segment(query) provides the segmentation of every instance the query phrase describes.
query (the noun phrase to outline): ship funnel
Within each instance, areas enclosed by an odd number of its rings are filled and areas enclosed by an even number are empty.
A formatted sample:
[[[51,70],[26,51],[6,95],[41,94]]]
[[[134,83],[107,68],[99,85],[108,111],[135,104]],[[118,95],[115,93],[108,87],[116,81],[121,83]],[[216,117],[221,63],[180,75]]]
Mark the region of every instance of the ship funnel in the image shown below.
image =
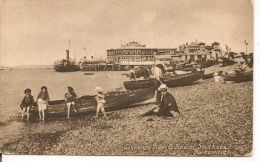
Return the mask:
[[[67,58],[68,61],[69,59],[69,50],[66,50]]]

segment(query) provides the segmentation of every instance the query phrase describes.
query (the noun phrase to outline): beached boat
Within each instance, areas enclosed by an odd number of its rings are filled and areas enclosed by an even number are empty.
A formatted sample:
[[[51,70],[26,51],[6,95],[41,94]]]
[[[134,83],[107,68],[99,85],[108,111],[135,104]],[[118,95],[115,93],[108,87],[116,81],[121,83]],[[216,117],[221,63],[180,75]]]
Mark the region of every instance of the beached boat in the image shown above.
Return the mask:
[[[214,65],[214,60],[209,60],[205,62],[203,62],[199,64],[201,68],[206,68]]]
[[[243,82],[246,81],[253,81],[253,71],[242,73],[239,71],[235,70],[236,74],[232,74],[224,75],[224,80],[227,81]]]
[[[94,73],[83,73],[86,75],[94,75]]]
[[[105,109],[106,111],[110,111],[129,107],[131,105],[136,103],[145,101],[152,98],[154,95],[154,89],[152,88],[147,88],[145,89],[139,89],[127,91],[112,92],[108,92],[105,96],[106,103],[105,105]],[[93,96],[86,95],[79,98],[76,103],[77,109],[79,110],[77,113],[73,111],[70,114],[71,116],[87,114],[91,113],[95,113],[97,104],[94,94]],[[48,109],[46,111],[46,116],[62,117],[66,117],[67,115],[67,108],[66,108],[62,111],[65,102],[64,99],[62,100],[51,101],[50,100]],[[31,109],[30,113],[38,116],[38,106],[36,105]]]
[[[162,77],[162,79],[163,83],[167,85],[169,87],[185,86],[193,83],[203,78],[204,72],[205,71],[199,71],[201,72],[195,71],[197,72],[194,72],[183,74],[172,76],[166,76]],[[144,88],[153,87],[155,79],[153,78],[148,78],[148,79],[133,81],[128,81],[124,82],[124,84],[125,88],[129,90],[141,88],[143,87]]]
[[[211,78],[215,77],[214,76],[213,77],[214,73],[210,73],[208,74],[204,74],[203,79],[207,79]]]

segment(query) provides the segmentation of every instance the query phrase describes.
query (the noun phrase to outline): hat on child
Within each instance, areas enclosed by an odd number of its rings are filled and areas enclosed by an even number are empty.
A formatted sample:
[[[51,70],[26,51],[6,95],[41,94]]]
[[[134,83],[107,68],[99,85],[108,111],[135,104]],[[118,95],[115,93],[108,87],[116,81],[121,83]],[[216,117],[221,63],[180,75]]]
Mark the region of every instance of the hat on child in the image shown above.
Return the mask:
[[[68,89],[73,90],[75,90],[70,86],[68,86]]]
[[[158,87],[159,92],[161,90],[167,90],[168,86],[167,88],[166,84],[161,84],[159,88]]]
[[[101,87],[97,87],[96,86],[95,91],[99,92],[103,92],[103,89]]]
[[[28,88],[24,90],[25,95],[27,93],[31,93],[31,89]]]

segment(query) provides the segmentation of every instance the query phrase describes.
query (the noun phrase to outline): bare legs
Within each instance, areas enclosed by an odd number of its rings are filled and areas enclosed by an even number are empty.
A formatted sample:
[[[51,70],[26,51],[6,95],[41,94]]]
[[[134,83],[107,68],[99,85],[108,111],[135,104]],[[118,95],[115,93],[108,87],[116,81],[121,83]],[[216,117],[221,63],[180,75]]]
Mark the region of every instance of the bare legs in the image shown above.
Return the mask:
[[[39,110],[39,116],[40,120],[43,120],[44,122],[45,118],[45,114],[44,110]]]
[[[24,107],[23,109],[22,116],[22,120],[24,117],[24,115],[27,115],[27,120],[29,120],[29,113],[30,107],[26,107],[28,108]],[[27,108],[27,113],[26,111]]]
[[[107,118],[104,107],[104,104],[100,103],[98,103],[97,107],[96,116],[93,118],[98,118],[98,114],[101,109],[102,114],[103,112],[104,118]]]

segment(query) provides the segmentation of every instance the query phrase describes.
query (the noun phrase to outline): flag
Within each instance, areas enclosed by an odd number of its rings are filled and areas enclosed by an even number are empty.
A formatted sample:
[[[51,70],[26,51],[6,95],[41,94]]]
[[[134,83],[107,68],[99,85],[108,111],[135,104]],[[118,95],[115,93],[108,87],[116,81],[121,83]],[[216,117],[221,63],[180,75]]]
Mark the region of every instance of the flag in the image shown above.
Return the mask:
[[[248,44],[245,39],[245,44],[248,45]]]

